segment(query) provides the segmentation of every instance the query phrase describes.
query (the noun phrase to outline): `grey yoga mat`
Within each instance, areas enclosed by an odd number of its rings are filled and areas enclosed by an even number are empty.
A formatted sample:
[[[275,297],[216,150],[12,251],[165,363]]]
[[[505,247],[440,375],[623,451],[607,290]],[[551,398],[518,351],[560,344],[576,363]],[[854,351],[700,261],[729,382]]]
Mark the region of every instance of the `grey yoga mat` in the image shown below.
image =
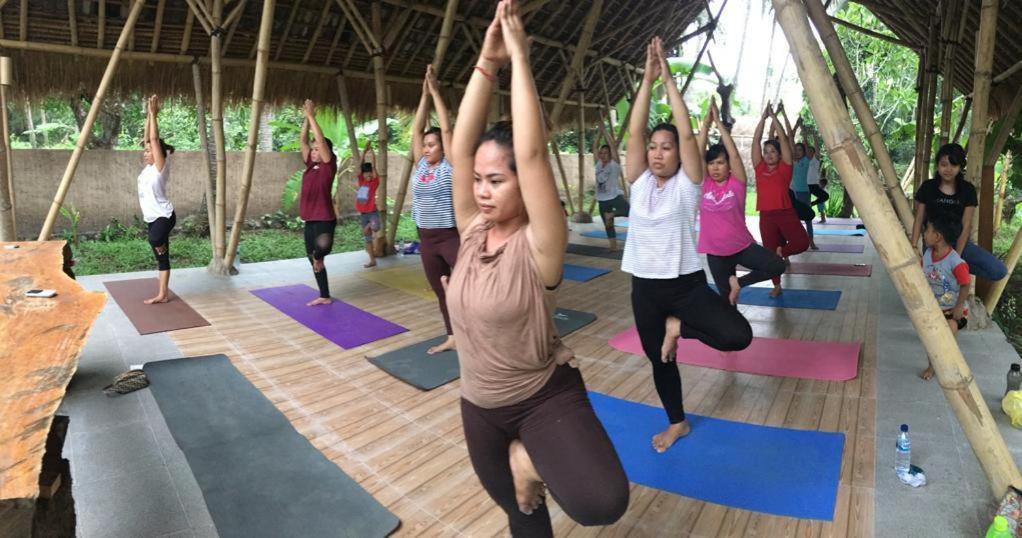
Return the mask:
[[[287,418],[222,355],[146,363],[144,369],[150,381],[150,388],[176,442],[183,452],[201,490],[219,535],[223,537],[354,537],[385,536],[397,528],[400,521],[293,428]]]
[[[428,348],[441,343],[446,339],[446,334],[374,357],[367,357],[369,362],[402,381],[422,390],[428,391],[451,382],[460,376],[457,351],[447,351],[433,355],[427,354]],[[567,309],[558,308],[554,315],[554,322],[559,334],[563,337],[596,320],[595,314]]]

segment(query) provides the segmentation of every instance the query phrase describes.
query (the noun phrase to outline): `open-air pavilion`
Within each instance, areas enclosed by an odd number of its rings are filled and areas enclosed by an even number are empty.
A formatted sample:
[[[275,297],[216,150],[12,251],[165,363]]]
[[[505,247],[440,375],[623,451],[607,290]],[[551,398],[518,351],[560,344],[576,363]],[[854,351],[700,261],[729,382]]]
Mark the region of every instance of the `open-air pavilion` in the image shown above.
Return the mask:
[[[164,413],[148,389],[110,399],[100,391],[116,375],[140,363],[223,353],[318,451],[401,521],[397,534],[487,536],[507,533],[507,518],[480,487],[467,456],[460,420],[458,381],[425,392],[405,384],[365,360],[435,335],[443,328],[428,291],[410,292],[364,276],[349,254],[330,257],[335,298],[406,329],[402,333],[344,349],[253,294],[251,290],[309,280],[305,259],[248,265],[229,277],[243,226],[263,103],[311,100],[341,109],[352,135],[355,119],[376,118],[384,134],[388,110],[415,108],[426,63],[432,63],[455,109],[493,11],[492,2],[480,0],[240,0],[0,1],[1,98],[83,91],[94,94],[89,118],[62,178],[12,177],[9,147],[0,151],[0,239],[14,243],[18,211],[12,183],[49,180],[56,194],[37,241],[0,253],[0,295],[9,298],[1,312],[0,393],[0,535],[31,536],[32,518],[73,497],[80,536],[205,536],[232,532],[210,509]],[[996,325],[953,337],[926,283],[906,234],[913,211],[904,189],[930,176],[925,164],[906,183],[898,176],[835,33],[821,0],[772,0],[828,152],[868,234],[836,238],[837,244],[864,245],[862,255],[814,251],[796,261],[871,266],[872,276],[786,275],[792,285],[841,290],[840,304],[824,311],[742,305],[757,338],[859,345],[854,377],[838,381],[681,365],[686,407],[694,414],[748,424],[843,435],[831,518],[795,517],[689,496],[633,482],[629,509],[619,523],[607,528],[581,528],[551,501],[556,535],[709,535],[959,536],[983,532],[1008,486],[1022,487],[1017,465],[1022,439],[998,410],[1004,371],[1018,357]],[[208,269],[176,270],[173,289],[208,324],[142,336],[116,302],[103,300],[104,283],[139,275],[106,275],[71,281],[60,271],[60,245],[47,241],[85,148],[85,138],[105,95],[138,92],[192,97],[213,134],[207,190],[214,258]],[[969,178],[979,192],[977,243],[990,249],[995,211],[993,167],[1022,109],[1022,5],[998,0],[944,0],[940,3],[868,0],[863,3],[894,33],[875,36],[920,51],[916,163],[930,163],[935,138],[968,143]],[[626,122],[611,105],[635,94],[649,38],[665,35],[667,48],[690,39],[710,43],[722,3],[655,0],[596,0],[585,2],[523,1],[537,83],[551,128],[597,126],[612,143],[624,139]],[[569,253],[567,263],[612,271],[594,281],[564,283],[557,305],[596,315],[596,321],[566,336],[591,391],[657,406],[647,358],[609,346],[607,341],[632,327],[628,278],[616,260]],[[238,184],[228,185],[222,121],[224,101],[252,101],[244,171]],[[931,485],[910,491],[893,476],[893,435],[901,422],[911,422]],[[378,197],[390,246],[407,190],[411,161],[400,171],[381,166]],[[600,245],[578,233],[599,227],[585,223],[582,178],[566,178],[562,167],[558,179],[577,222],[570,243]],[[975,310],[994,310],[1004,289],[1004,281],[977,285]],[[952,88],[970,96],[970,121],[949,126]],[[418,261],[388,256],[380,270],[415,272]],[[43,309],[23,294],[31,288],[58,289]],[[938,380],[925,385],[914,376],[929,355]],[[503,94],[490,107],[494,120],[509,111]],[[1005,263],[1012,272],[1022,249],[1017,237]],[[237,197],[236,214],[227,215],[226,198]],[[725,480],[741,491],[743,476]],[[860,124],[870,151],[862,143],[854,123]],[[388,195],[398,210],[387,215]]]

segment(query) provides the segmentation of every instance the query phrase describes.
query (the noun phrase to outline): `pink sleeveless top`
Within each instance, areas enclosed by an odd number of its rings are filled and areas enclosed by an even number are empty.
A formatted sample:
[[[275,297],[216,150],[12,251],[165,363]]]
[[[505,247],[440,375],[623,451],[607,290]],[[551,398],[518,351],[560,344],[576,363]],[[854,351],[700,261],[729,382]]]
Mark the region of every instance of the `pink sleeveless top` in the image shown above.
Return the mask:
[[[572,359],[573,353],[561,343],[552,318],[555,308],[555,292],[546,288],[532,257],[524,227],[515,232],[503,246],[491,253],[486,253],[486,235],[491,225],[478,217],[463,235],[456,265],[447,292],[447,305],[457,346],[461,375],[461,395],[471,403],[484,408],[497,408],[521,402],[539,391],[549,379],[555,367]]]

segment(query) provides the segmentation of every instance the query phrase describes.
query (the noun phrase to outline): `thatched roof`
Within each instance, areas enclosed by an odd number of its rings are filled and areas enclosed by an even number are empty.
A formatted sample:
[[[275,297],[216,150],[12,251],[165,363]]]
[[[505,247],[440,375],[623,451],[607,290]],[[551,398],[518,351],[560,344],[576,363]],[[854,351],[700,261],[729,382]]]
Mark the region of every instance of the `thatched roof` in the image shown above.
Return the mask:
[[[14,58],[15,95],[93,94],[130,9],[131,0],[39,0],[0,2],[0,47]],[[338,103],[336,73],[345,71],[354,112],[362,116],[372,115],[375,102],[372,77],[372,59],[336,0],[278,0],[274,19],[266,97],[270,102],[299,102],[307,97],[328,104]],[[654,34],[663,35],[670,45],[679,42],[682,31],[706,8],[704,0],[604,0],[585,65],[586,102],[603,105],[626,95],[636,67],[642,67],[645,43]],[[194,92],[190,65],[194,57],[202,59],[206,86],[209,82],[209,35],[190,13],[185,0],[147,0],[110,90],[115,93],[150,92],[191,98]],[[381,0],[381,12],[391,104],[408,110],[417,104],[425,65],[432,60],[447,0]],[[547,100],[557,98],[592,2],[526,0],[527,28],[534,39],[532,59],[540,92]],[[225,15],[242,2],[246,2],[236,24],[226,28],[224,84],[225,98],[239,102],[250,99],[256,43],[262,5],[259,0],[226,0]],[[440,79],[443,84],[456,87],[466,83],[495,4],[494,0],[461,0]],[[364,20],[371,24],[370,0],[353,0]],[[564,116],[572,116],[570,105]]]
[[[981,2],[970,0],[949,3],[958,7],[950,15],[939,9],[941,4],[949,4],[930,0],[854,0],[870,10],[903,41],[919,49],[925,48],[932,17],[940,23],[947,23],[951,34],[957,42],[954,60],[954,73],[953,80],[955,88],[967,95],[972,93],[975,61],[975,42],[979,27],[979,17]],[[1016,65],[1022,58],[1022,3],[1017,0],[1000,1],[997,33],[992,74],[996,77]],[[991,112],[1004,111],[1022,82],[1022,68],[999,82],[995,82],[991,90]]]

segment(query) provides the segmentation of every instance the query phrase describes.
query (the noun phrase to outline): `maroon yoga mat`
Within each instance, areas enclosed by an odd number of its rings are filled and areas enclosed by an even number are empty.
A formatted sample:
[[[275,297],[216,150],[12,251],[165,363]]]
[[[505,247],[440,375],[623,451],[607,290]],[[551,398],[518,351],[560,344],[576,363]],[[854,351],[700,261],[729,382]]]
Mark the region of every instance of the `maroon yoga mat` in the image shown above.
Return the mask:
[[[142,335],[210,325],[207,321],[172,291],[167,303],[147,305],[143,301],[156,295],[158,288],[158,278],[147,278],[104,282],[105,287],[138,331]]]

